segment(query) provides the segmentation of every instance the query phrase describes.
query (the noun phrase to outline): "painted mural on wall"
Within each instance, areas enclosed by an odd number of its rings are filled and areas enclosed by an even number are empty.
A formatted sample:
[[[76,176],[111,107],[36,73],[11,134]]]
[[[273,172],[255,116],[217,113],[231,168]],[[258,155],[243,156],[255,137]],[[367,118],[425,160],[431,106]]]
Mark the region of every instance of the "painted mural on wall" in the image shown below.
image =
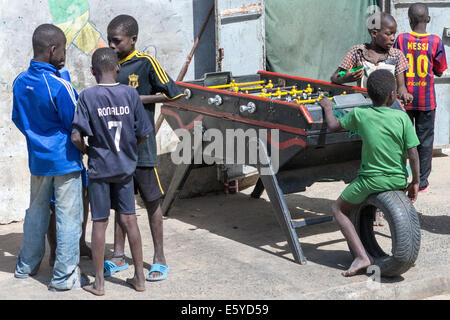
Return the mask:
[[[12,83],[16,76],[27,69],[33,56],[32,35],[36,27],[43,23],[53,23],[63,30],[67,39],[67,48],[66,67],[70,73],[73,86],[79,92],[96,83],[90,72],[91,56],[96,49],[107,45],[107,25],[114,16],[121,14],[129,14],[135,17],[139,24],[140,30],[136,49],[158,58],[160,63],[170,76],[176,75],[183,64],[193,44],[193,0],[178,0],[174,1],[158,0],[36,0],[29,1],[0,0],[0,55],[3,59],[0,65],[0,143],[3,147],[0,151],[0,224],[23,220],[29,201],[29,172],[25,138],[11,122],[12,98]],[[174,141],[170,127],[163,125],[159,131],[157,140],[159,153],[171,152],[178,141]],[[186,79],[193,79],[193,67],[189,67]]]
[[[92,24],[89,19],[90,10],[89,2],[86,0],[48,0],[49,9],[53,19],[53,23],[63,30],[67,39],[67,43],[66,47],[73,45],[75,46],[87,55],[92,55],[94,51],[98,48],[106,46],[106,43],[101,34]]]

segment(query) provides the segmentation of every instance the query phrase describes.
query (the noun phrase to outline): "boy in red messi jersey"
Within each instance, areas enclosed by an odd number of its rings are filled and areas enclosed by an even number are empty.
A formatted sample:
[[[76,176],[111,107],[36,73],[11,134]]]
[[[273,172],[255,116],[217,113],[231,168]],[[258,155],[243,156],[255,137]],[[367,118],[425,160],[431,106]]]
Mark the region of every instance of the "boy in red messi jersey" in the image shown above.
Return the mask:
[[[405,108],[414,125],[421,144],[418,146],[418,150],[420,161],[420,178],[419,193],[428,190],[429,186],[428,178],[431,171],[431,166],[434,136],[434,126],[436,102],[436,97],[434,85],[434,75],[441,76],[447,68],[447,64],[445,52],[442,40],[437,36],[426,33],[427,24],[430,22],[430,18],[427,6],[421,3],[416,3],[411,5],[408,11],[409,20],[412,31],[408,33],[402,33],[397,37],[394,47],[400,49],[408,59],[410,67],[405,74],[405,80],[408,92],[412,94],[414,98],[412,103],[406,104]]]

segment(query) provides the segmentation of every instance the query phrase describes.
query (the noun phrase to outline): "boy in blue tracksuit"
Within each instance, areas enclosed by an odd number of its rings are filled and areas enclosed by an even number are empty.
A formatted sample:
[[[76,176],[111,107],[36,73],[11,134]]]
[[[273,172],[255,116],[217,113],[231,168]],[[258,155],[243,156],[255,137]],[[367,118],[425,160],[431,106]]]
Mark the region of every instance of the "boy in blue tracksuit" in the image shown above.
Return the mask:
[[[87,222],[89,211],[89,199],[87,191],[88,183],[87,171],[84,165],[81,173],[83,190],[82,188],[83,204],[83,213],[82,234],[79,241],[80,247],[80,257],[84,256],[92,259],[92,254],[91,250],[86,243],[85,239]],[[56,228],[55,207],[55,200],[53,195],[50,207],[51,211],[49,227],[47,233],[47,238],[50,249],[49,260],[49,265],[53,268],[55,260],[57,243],[56,236]],[[58,75],[63,79],[71,83],[70,75],[67,69],[63,68],[58,71]]]
[[[80,287],[79,254],[79,241],[82,230],[83,211],[82,194],[82,182],[80,173],[82,169],[81,154],[71,141],[71,130],[77,95],[71,84],[58,76],[58,70],[64,67],[66,38],[63,32],[52,24],[43,24],[35,29],[32,39],[34,56],[27,71],[17,77],[13,85],[13,104],[12,119],[16,126],[26,137],[31,178],[30,205],[25,214],[23,240],[16,266],[15,278],[26,278],[37,273],[45,251],[45,235],[49,224],[51,196],[54,190],[55,196],[55,209],[57,228],[57,241],[56,258],[53,270],[53,276],[49,285],[49,290],[67,290]]]

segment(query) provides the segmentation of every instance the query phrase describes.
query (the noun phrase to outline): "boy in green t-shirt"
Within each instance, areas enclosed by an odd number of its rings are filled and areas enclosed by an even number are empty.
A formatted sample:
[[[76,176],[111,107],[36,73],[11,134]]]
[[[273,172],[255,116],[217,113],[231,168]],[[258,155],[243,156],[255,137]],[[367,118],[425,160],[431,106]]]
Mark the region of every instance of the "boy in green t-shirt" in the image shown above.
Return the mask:
[[[377,70],[370,75],[367,82],[368,93],[373,103],[373,107],[356,107],[340,120],[333,115],[332,104],[328,99],[323,99],[318,102],[324,110],[326,123],[330,131],[349,130],[357,130],[362,140],[361,166],[356,179],[349,184],[332,206],[334,216],[343,234],[356,257],[349,269],[342,273],[345,277],[355,275],[360,270],[367,268],[371,262],[353,225],[347,216],[355,206],[361,203],[371,194],[389,190],[405,190],[413,203],[417,198],[420,178],[417,148],[419,142],[411,121],[406,113],[400,110],[391,109],[390,106],[396,101],[396,82],[392,72],[385,70]],[[407,180],[406,159],[408,155],[413,176],[412,182],[408,185]]]

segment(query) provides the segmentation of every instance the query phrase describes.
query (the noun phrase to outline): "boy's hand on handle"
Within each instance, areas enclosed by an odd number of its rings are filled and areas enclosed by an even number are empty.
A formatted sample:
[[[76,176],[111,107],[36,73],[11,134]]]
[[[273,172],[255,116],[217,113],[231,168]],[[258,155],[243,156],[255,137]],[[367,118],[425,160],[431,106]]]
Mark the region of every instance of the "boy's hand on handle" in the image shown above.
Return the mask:
[[[325,95],[321,95],[318,100],[318,103],[322,108],[324,112],[324,119],[327,125],[328,129],[332,132],[338,131],[342,129],[340,123],[333,113],[333,103],[327,98],[323,96]]]
[[[322,108],[327,109],[325,108],[329,108],[331,109],[333,105],[331,101],[322,95],[319,98],[318,103]]]
[[[417,199],[419,188],[419,183],[414,183],[412,181],[404,191],[407,193],[408,198],[410,198],[411,202],[414,203]]]

